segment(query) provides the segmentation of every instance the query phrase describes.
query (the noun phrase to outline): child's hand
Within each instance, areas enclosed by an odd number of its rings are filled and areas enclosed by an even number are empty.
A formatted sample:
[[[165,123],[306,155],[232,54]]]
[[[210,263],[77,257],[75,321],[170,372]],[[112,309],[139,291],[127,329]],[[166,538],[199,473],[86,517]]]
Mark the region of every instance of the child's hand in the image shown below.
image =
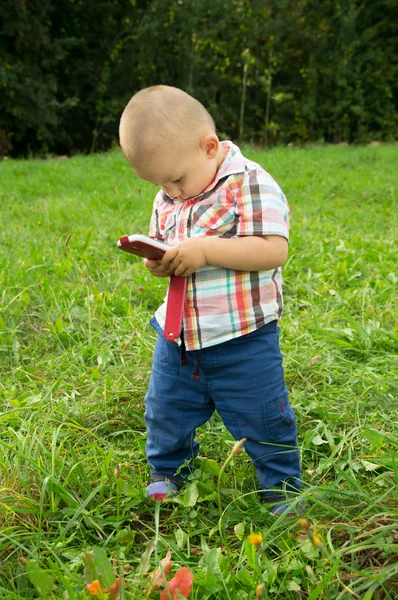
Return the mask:
[[[170,268],[168,263],[163,263],[159,260],[151,260],[144,258],[144,265],[154,276],[161,277],[169,277],[174,273]]]
[[[206,256],[204,251],[206,238],[196,238],[190,238],[173,247],[165,253],[161,262],[164,266],[169,268],[174,275],[179,275],[185,277],[187,277],[202,267],[207,264]]]

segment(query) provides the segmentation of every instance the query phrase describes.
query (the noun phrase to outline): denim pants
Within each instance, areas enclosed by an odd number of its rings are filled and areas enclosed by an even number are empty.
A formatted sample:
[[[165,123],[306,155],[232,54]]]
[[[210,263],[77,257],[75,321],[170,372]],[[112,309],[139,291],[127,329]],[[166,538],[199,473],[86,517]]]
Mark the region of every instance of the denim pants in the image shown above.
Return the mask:
[[[289,403],[284,378],[279,341],[279,329],[277,321],[270,322],[254,332],[199,351],[187,351],[187,364],[180,364],[180,348],[164,339],[163,334],[156,320],[152,319],[151,324],[159,333],[155,348],[151,378],[146,398],[145,420],[147,427],[147,438],[146,451],[154,480],[169,478],[176,480],[176,471],[186,461],[192,460],[198,455],[199,445],[195,438],[196,429],[209,420],[216,409],[229,431],[236,440],[247,438],[245,449],[254,464],[261,489],[268,490],[264,495],[272,497],[272,490],[301,488],[301,475],[295,415]],[[198,372],[200,377],[192,375]]]

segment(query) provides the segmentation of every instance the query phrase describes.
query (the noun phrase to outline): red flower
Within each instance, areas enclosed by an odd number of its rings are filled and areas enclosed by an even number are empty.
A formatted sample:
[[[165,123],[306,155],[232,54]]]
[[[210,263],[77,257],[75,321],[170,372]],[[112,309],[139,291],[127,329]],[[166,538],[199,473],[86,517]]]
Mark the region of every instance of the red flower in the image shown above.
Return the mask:
[[[99,581],[100,580],[94,580],[91,584],[87,584],[87,588],[90,594],[90,595],[95,596],[100,598],[103,589]]]
[[[87,584],[86,586],[90,594],[100,599],[106,598],[110,600],[119,600],[120,596],[120,582],[121,582],[120,578],[115,581],[115,583],[109,587],[111,588],[104,588],[98,580],[94,580],[91,584]],[[123,584],[125,579],[122,579]]]
[[[169,600],[171,596],[172,599],[180,597],[176,594],[177,590],[184,598],[188,597],[191,591],[193,580],[193,574],[187,567],[183,567],[177,571],[175,575],[168,583],[168,587],[169,593],[168,593],[167,589],[162,590],[160,594],[159,600]]]

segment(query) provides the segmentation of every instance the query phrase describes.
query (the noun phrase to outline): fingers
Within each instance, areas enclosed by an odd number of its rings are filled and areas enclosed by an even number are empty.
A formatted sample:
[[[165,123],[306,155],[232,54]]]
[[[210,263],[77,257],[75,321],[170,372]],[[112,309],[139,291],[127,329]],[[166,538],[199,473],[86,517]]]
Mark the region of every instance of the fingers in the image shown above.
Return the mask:
[[[145,258],[144,259],[144,266],[150,270],[152,270],[158,267],[161,263],[161,261],[159,260],[153,260]]]
[[[174,270],[170,268],[170,266],[168,263],[164,264],[161,261],[155,260],[144,259],[144,266],[150,271],[152,275],[159,277],[168,277],[174,273]]]
[[[177,246],[170,248],[164,255],[161,261],[162,263],[163,264],[170,263],[177,257],[178,253],[178,246]]]
[[[187,277],[193,273],[193,269],[191,269],[188,267],[187,267],[181,263],[176,267],[174,271],[174,275],[185,277]]]
[[[178,247],[173,247],[165,253],[162,259],[162,265],[167,266],[171,273],[175,274],[175,270],[180,266],[181,261],[181,257],[179,254]]]
[[[197,244],[197,240],[189,239],[169,249],[164,255],[159,266],[158,264],[155,271],[150,267],[151,272],[159,276],[164,275],[178,275],[183,277],[187,277],[200,268],[206,263],[206,258],[202,250],[200,251],[202,246]]]
[[[178,260],[177,258],[175,259],[169,263],[168,264],[169,269],[175,274],[176,274],[175,272],[181,265],[181,260]]]

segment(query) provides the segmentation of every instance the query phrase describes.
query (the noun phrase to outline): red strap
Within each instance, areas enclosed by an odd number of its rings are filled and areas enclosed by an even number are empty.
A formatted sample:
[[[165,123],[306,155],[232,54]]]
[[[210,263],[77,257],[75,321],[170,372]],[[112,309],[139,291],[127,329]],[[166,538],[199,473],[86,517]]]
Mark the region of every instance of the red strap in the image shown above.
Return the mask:
[[[185,296],[186,292],[187,278],[173,275],[170,278],[166,310],[166,314],[164,330],[164,337],[169,341],[173,343],[180,337],[182,326],[183,313]]]

